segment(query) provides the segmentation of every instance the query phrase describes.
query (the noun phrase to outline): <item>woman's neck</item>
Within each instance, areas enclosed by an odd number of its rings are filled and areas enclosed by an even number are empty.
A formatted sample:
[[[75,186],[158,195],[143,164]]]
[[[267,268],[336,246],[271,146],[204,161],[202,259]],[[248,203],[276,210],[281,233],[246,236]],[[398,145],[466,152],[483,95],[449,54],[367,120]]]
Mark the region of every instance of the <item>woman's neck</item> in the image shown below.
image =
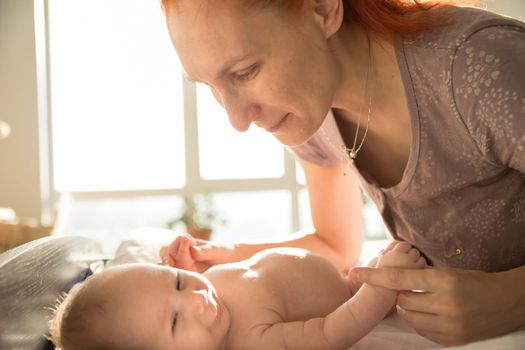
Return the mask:
[[[343,24],[339,31],[331,40],[330,45],[334,50],[334,54],[339,65],[341,79],[335,95],[332,107],[339,110],[344,115],[352,121],[356,122],[360,111],[366,113],[369,97],[371,97],[375,113],[384,115],[384,111],[390,110],[404,92],[393,89],[399,87],[400,75],[395,54],[393,38],[382,37],[366,31],[363,27],[357,24]]]

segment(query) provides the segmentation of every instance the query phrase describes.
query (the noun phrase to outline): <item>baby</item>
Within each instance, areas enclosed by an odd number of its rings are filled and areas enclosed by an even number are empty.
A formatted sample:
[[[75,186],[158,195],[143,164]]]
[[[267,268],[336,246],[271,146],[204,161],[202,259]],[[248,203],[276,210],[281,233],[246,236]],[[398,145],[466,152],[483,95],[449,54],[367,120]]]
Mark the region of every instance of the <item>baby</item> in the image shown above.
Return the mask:
[[[53,341],[64,350],[105,349],[203,350],[234,349],[246,350],[251,349],[346,349],[370,331],[380,322],[395,303],[396,292],[364,284],[354,295],[339,272],[325,259],[301,249],[289,248],[264,250],[245,261],[214,266],[203,273],[153,264],[132,264],[110,267],[74,287],[58,308],[51,327]],[[417,250],[407,243],[394,241],[377,258],[377,267],[425,268],[426,263]],[[191,240],[181,235],[178,239],[177,260],[193,266],[190,252]]]

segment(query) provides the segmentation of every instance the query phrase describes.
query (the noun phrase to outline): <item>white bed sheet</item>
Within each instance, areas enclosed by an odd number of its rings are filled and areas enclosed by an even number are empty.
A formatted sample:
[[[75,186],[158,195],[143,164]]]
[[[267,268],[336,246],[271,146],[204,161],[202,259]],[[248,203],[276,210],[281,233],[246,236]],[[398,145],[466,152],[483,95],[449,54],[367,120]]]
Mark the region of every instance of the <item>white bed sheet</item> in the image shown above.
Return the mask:
[[[445,348],[415,333],[399,315],[395,314],[384,320],[370,333],[352,346],[349,350],[419,350],[442,349]],[[158,252],[161,246],[170,242],[174,237],[172,233],[165,230],[144,228],[132,231],[129,239],[123,241],[115,253],[115,257],[108,265],[114,265],[135,262],[141,262],[160,263]],[[525,328],[504,336],[461,346],[446,348],[456,350],[525,350]],[[380,249],[385,246],[386,242],[373,241],[365,243],[361,261],[365,262],[377,254]]]
[[[382,321],[376,328],[348,350],[416,350],[445,349],[445,348],[417,334],[414,330],[409,327],[399,315],[396,314]],[[454,347],[446,347],[447,350],[525,350],[525,329],[523,329],[504,336]]]

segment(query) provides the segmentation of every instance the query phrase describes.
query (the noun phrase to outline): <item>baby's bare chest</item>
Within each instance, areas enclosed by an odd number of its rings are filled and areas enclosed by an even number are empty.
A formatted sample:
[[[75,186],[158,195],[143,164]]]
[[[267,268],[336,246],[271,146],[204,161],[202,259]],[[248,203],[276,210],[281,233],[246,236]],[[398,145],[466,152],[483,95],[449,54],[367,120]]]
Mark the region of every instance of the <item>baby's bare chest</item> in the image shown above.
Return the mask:
[[[258,324],[272,324],[278,322],[296,321],[325,316],[350,298],[350,292],[339,272],[327,261],[316,256],[309,255],[301,258],[290,256],[281,256],[269,257],[260,261],[244,271],[239,271],[241,277],[235,279],[235,287],[230,296],[233,301],[231,309],[233,326],[239,323],[240,327],[252,327]]]

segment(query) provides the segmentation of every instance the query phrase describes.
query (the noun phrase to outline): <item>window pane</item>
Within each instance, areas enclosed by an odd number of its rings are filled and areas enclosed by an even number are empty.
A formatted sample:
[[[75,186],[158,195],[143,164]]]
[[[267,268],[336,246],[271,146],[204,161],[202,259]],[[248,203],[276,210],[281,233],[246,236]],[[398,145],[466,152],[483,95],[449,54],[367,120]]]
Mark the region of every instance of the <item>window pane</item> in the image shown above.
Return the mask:
[[[380,214],[376,206],[365,194],[363,213],[363,218],[365,226],[365,239],[371,240],[384,239],[388,237],[387,231]],[[308,228],[312,228],[313,226],[311,215],[308,191],[306,189],[299,191],[299,203],[300,225],[301,229]]]
[[[53,130],[54,173],[56,189],[60,191],[78,191],[174,188],[183,186],[185,181],[181,78],[179,64],[169,39],[163,15],[158,1],[102,0],[49,0],[49,36]]]
[[[299,198],[298,196],[299,206],[299,221],[300,229],[306,229],[313,230],[313,224],[312,220],[311,213],[309,198],[309,192],[305,189],[303,189],[298,192]]]
[[[106,253],[113,253],[121,241],[129,236],[131,230],[141,227],[154,227],[165,228],[168,222],[179,216],[184,207],[182,196],[167,196],[123,198],[103,199],[67,199],[62,201],[60,210],[59,231],[69,235],[83,235],[98,240]],[[166,241],[170,241],[173,237],[168,237]]]
[[[305,185],[306,183],[305,174],[303,169],[300,163],[296,161],[295,167],[296,169],[296,181],[300,184]]]
[[[230,124],[226,113],[214,98],[208,87],[203,84],[197,84],[197,100],[200,159],[201,165],[200,169],[201,175],[204,179],[271,178],[282,177],[284,172],[284,148],[273,136],[264,130],[253,126],[245,133],[237,132]]]
[[[386,239],[389,235],[386,227],[376,205],[370,200],[365,193],[364,206],[364,217],[366,238],[371,239]]]
[[[262,192],[249,192],[221,193],[213,195],[213,202],[215,206],[223,214],[227,221],[225,226],[215,229],[212,239],[216,241],[246,240],[249,239],[269,239],[280,238],[292,232],[291,213],[291,199],[288,191],[266,191]]]

